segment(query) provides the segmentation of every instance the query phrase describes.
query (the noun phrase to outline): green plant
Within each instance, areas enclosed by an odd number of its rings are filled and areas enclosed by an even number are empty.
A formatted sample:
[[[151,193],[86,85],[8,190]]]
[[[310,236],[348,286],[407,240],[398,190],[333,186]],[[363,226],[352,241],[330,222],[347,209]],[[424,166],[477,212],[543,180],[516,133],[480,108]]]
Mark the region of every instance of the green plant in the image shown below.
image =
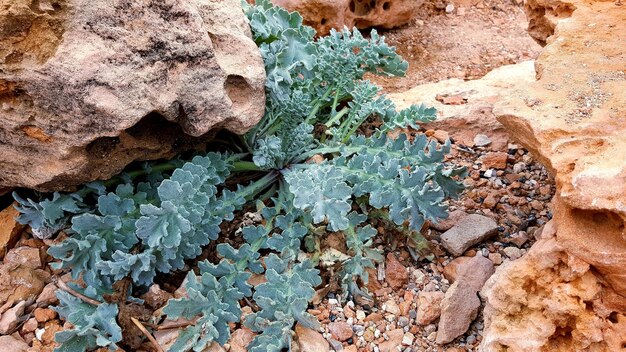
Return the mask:
[[[341,280],[345,295],[368,295],[357,283],[367,281],[367,270],[383,257],[371,247],[376,231],[366,223],[371,209],[376,209],[377,216],[417,234],[426,220],[436,221],[447,216],[444,198],[457,195],[462,190],[457,179],[465,170],[446,165],[443,158],[450,148],[449,143],[441,145],[420,133],[411,140],[404,134],[393,140],[385,133],[396,128],[412,127],[435,118],[435,110],[416,105],[399,112],[372,82],[363,80],[364,74],[403,75],[408,65],[373,31],[368,41],[357,30],[334,32],[315,41],[313,29],[302,25],[302,18],[264,1],[244,8],[267,69],[266,112],[260,123],[231,147],[232,152],[209,153],[186,162],[176,161],[163,164],[146,164],[143,168],[103,183],[93,183],[72,194],[58,194],[38,202],[18,197],[21,222],[30,224],[37,234],[49,235],[64,228],[69,237],[49,248],[57,269],[70,269],[74,279],[81,278],[99,298],[112,292],[113,284],[129,277],[136,293],[151,285],[156,276],[185,268],[185,260],[196,258],[210,241],[218,239],[222,222],[234,220],[235,213],[252,204],[261,219],[240,229],[244,243],[236,247],[225,242],[216,246],[220,262],[201,261],[198,274],[190,270],[184,283],[186,296],[172,300],[162,309],[169,319],[186,319],[191,323],[182,329],[172,351],[201,351],[214,340],[223,345],[229,338],[229,324],[241,320],[241,299],[252,299],[258,308],[242,322],[257,334],[248,351],[279,351],[290,344],[293,325],[297,322],[313,328],[319,323],[305,311],[321,281],[315,255],[302,255],[304,242],[313,243],[327,231],[343,231],[351,257],[342,263]],[[380,126],[366,136],[359,133],[366,122],[376,119]],[[246,186],[226,187],[232,175],[250,180]],[[71,310],[76,303],[63,293],[60,312]],[[266,282],[254,288],[248,281],[252,274],[265,275]],[[76,320],[72,322],[82,331],[84,321]],[[93,347],[92,337],[84,341],[86,347]]]

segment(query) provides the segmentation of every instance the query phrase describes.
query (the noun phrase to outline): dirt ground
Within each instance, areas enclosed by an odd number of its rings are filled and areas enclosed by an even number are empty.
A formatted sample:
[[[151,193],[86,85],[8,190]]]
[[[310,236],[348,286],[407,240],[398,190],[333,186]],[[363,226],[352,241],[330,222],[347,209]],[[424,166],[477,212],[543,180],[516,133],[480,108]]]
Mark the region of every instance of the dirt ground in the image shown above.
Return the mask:
[[[458,78],[468,80],[480,78],[495,68],[536,58],[542,48],[527,33],[526,28],[528,23],[522,5],[514,0],[487,0],[479,2],[470,0],[456,0],[452,4],[439,1],[430,1],[422,7],[423,11],[408,25],[392,30],[382,31],[390,44],[396,46],[399,52],[409,63],[409,69],[405,77],[397,78],[368,77],[389,93],[407,90],[422,83],[435,82],[451,78]]]

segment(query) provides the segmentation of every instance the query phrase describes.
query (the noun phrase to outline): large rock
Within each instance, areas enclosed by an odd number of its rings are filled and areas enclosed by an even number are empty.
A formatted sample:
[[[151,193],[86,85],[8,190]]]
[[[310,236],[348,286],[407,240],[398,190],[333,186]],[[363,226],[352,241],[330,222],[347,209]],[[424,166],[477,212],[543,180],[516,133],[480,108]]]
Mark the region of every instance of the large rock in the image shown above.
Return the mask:
[[[446,292],[442,303],[441,314],[436,339],[437,344],[445,344],[450,342],[467,331],[472,321],[477,317],[481,302],[478,296],[478,293],[489,278],[494,272],[494,265],[490,260],[482,256],[478,255],[470,259],[459,268],[459,275],[457,279]]]
[[[553,241],[536,244],[531,252],[540,253],[499,268],[489,289],[485,291],[487,301],[484,351],[571,351],[575,350],[618,351],[625,340],[616,332],[623,328],[626,306],[626,168],[626,39],[626,11],[615,2],[569,0],[562,2],[539,0],[532,3],[538,14],[545,13],[547,23],[554,20],[552,8],[572,9],[567,20],[555,21],[555,34],[547,38],[547,45],[536,62],[537,80],[499,102],[494,109],[499,121],[556,176],[557,190],[553,203]],[[509,288],[518,290],[506,297]]]
[[[471,214],[462,218],[450,229],[441,235],[441,243],[450,253],[456,256],[460,256],[468,249],[472,246],[481,242],[491,237],[497,233],[498,225],[493,219],[479,214]]]
[[[49,190],[112,176],[132,161],[168,157],[183,149],[197,148],[202,140],[197,138],[218,127],[242,134],[262,117],[264,106],[264,65],[252,39],[239,0],[203,0],[185,1],[163,0],[130,1],[76,0],[60,1],[0,0],[0,163],[3,167],[0,176],[0,187],[20,186]]]
[[[424,0],[271,0],[274,4],[285,8],[291,11],[297,11],[304,17],[304,23],[316,29],[318,35],[327,35],[332,28],[340,30],[346,26],[351,29],[355,26],[362,29],[372,27],[379,27],[389,29],[407,24],[417,13],[419,7],[423,4]]]

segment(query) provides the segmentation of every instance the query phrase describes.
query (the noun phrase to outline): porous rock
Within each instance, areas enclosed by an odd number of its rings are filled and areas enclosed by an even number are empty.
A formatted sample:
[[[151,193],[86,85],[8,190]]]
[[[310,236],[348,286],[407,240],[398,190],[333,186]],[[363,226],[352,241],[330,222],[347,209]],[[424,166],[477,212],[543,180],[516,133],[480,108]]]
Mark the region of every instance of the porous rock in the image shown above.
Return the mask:
[[[413,18],[424,1],[420,0],[271,0],[274,4],[285,8],[291,11],[297,11],[304,17],[304,23],[316,29],[318,35],[327,35],[332,28],[340,30],[346,27],[350,28],[356,27],[362,29],[373,27],[379,27],[389,29],[404,25]]]
[[[165,0],[132,1],[76,0],[60,1],[0,0],[0,164],[4,167],[0,176],[0,187],[20,186],[45,190],[65,188],[96,179],[105,179],[119,172],[132,161],[170,157],[182,150],[199,147],[209,131],[218,127],[242,134],[260,119],[264,110],[264,66],[258,50],[252,39],[239,0],[212,1],[208,0],[183,1]]]
[[[441,235],[441,243],[452,255],[459,256],[472,246],[483,241],[496,234],[498,226],[494,220],[485,216],[477,214],[471,214],[462,218],[450,229]]]
[[[478,294],[486,281],[494,272],[494,265],[490,260],[482,256],[478,255],[470,259],[459,268],[459,274],[456,280],[446,292],[442,304],[441,313],[436,340],[437,344],[444,344],[450,342],[467,331],[471,323],[477,316],[481,304]]]
[[[482,292],[486,300],[484,337],[481,348],[485,351],[617,351],[623,348],[626,311],[626,207],[626,89],[625,54],[626,10],[616,2],[567,0],[563,1],[531,0],[526,5],[532,7],[531,26],[547,25],[546,46],[536,62],[537,80],[498,102],[493,109],[499,121],[509,129],[512,135],[555,175],[557,190],[552,204],[553,218],[526,256],[501,266]]]

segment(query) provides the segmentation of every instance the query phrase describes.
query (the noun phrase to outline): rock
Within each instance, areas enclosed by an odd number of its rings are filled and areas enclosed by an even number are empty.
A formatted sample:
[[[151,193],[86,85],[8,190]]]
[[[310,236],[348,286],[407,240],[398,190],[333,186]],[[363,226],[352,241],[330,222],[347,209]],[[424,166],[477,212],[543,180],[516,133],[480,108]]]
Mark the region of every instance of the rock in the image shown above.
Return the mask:
[[[4,167],[0,179],[0,187],[19,186],[44,190],[64,188],[94,180],[108,178],[133,161],[170,157],[183,150],[197,148],[211,135],[205,135],[215,126],[241,134],[254,125],[264,113],[264,66],[258,49],[252,40],[239,0],[179,2],[146,1],[140,2],[125,0],[118,2],[73,0],[32,4],[30,0],[8,1],[0,10],[0,23],[17,23],[0,36],[0,95],[2,99],[2,112],[0,116],[0,164]]]
[[[7,352],[27,352],[29,349],[29,345],[22,340],[14,337],[10,335],[0,336],[0,351]]]
[[[490,168],[499,169],[506,169],[507,166],[508,154],[504,152],[489,152],[480,158],[479,161],[482,162],[483,169],[492,169]]]
[[[38,269],[42,267],[42,263],[39,250],[38,248],[35,248],[23,246],[24,247],[15,248],[9,251],[6,255],[4,262],[8,264],[9,263],[15,264],[34,269]]]
[[[395,301],[394,299],[390,299],[383,304],[383,310],[387,312],[396,316],[400,314],[400,309],[398,305]]]
[[[437,223],[431,223],[430,227],[436,230],[441,231],[446,231],[453,227],[460,219],[468,215],[468,214],[461,210],[456,210],[449,213],[448,218],[441,220]]]
[[[490,260],[482,256],[475,256],[459,269],[459,275],[457,279],[446,292],[442,304],[441,312],[436,339],[437,344],[445,344],[450,342],[467,331],[472,321],[476,318],[480,305],[480,300],[477,294],[480,290],[485,282],[494,272],[494,265]]]
[[[21,301],[37,297],[42,291],[45,284],[45,280],[50,275],[42,270],[34,270],[28,267],[12,264],[0,264],[0,306],[8,301]]]
[[[402,346],[402,342],[404,337],[404,329],[395,329],[387,332],[389,339],[385,341],[380,343],[378,346],[380,352],[397,352],[399,347]]]
[[[492,261],[494,265],[500,265],[502,262],[502,257],[500,253],[490,253],[488,256],[488,258]]]
[[[165,305],[170,298],[172,298],[172,294],[166,291],[162,290],[158,284],[153,284],[149,289],[142,297],[148,305],[149,306],[154,309],[157,309]]]
[[[431,136],[437,140],[437,141],[441,143],[445,143],[449,138],[449,135],[447,131],[441,130],[437,129],[439,130],[435,130],[433,136]]]
[[[455,282],[459,272],[460,268],[465,267],[463,266],[473,258],[471,257],[464,256],[456,258],[446,265],[443,270],[443,274],[446,279],[451,283]]]
[[[487,303],[484,310],[485,322],[484,338],[480,348],[486,351],[500,351],[504,346],[513,351],[542,350],[548,345],[554,351],[583,350],[585,346],[593,345],[598,346],[598,351],[618,351],[622,347],[615,344],[610,346],[603,336],[616,324],[597,316],[593,309],[588,309],[587,303],[597,308],[602,305],[600,295],[602,287],[588,264],[566,253],[555,238],[538,241],[524,257],[516,261],[504,263],[487,282],[480,293]],[[560,332],[564,323],[569,333],[564,337]]]
[[[27,301],[21,301],[13,307],[4,312],[0,317],[0,335],[5,335],[13,333],[14,331],[21,322],[21,318],[24,314],[24,311],[27,305]]]
[[[17,242],[21,233],[25,226],[18,223],[15,220],[19,213],[12,205],[0,211],[0,260],[2,260],[6,254]]]
[[[51,320],[56,318],[57,316],[57,312],[51,309],[47,308],[36,308],[34,311],[34,316],[38,323],[44,323]]]
[[[424,0],[374,0],[370,1],[348,0],[272,0],[273,3],[292,11],[297,11],[304,17],[304,24],[314,27],[319,36],[327,35],[333,29],[341,30],[346,26],[351,29],[355,26],[362,29],[377,27],[389,29],[407,24],[415,15]]]
[[[316,331],[305,327],[300,324],[296,324],[295,331],[297,344],[301,352],[312,351],[329,352],[330,348],[329,344],[323,336],[323,335]]]
[[[626,239],[623,234],[626,223],[626,146],[624,117],[626,113],[626,76],[623,38],[616,34],[626,32],[626,11],[612,2],[586,2],[578,0],[558,1],[533,0],[526,3],[531,10],[531,28],[555,25],[554,31],[546,30],[550,37],[536,64],[537,80],[520,87],[519,91],[498,101],[493,109],[498,119],[525,148],[553,174],[556,180],[556,192],[552,202],[554,236],[536,242],[525,257],[499,267],[497,279],[485,293],[489,309],[485,311],[486,328],[483,341],[484,351],[514,350],[525,349],[560,351],[584,350],[613,351],[620,350],[620,320],[626,313]],[[506,317],[514,312],[515,321]],[[611,319],[607,319],[606,311],[612,313]],[[516,291],[505,292],[509,287]]]
[[[216,342],[214,340],[209,346],[202,351],[203,352],[225,352],[227,351]]]
[[[456,144],[470,147],[474,146],[473,138],[478,134],[488,134],[492,142],[487,149],[494,151],[501,151],[506,150],[509,140],[509,135],[493,113],[493,105],[502,98],[514,94],[520,89],[535,80],[534,61],[529,61],[517,64],[499,67],[478,80],[465,81],[461,79],[451,79],[433,83],[421,84],[407,91],[389,94],[388,97],[401,109],[406,108],[412,104],[422,103],[436,108],[438,113],[438,120],[422,125],[425,129],[439,129],[447,131]],[[437,99],[437,95],[461,95],[467,100],[467,104],[455,105],[447,105]]]
[[[419,325],[427,325],[439,318],[441,311],[441,303],[444,297],[444,293],[440,291],[427,292],[421,291],[418,296],[418,305],[417,314],[415,319],[415,323]]]
[[[351,325],[346,322],[333,322],[328,325],[328,329],[331,334],[333,338],[341,342],[345,341],[353,336],[353,331]]]
[[[521,251],[519,248],[515,247],[507,247],[503,249],[503,251],[509,259],[514,260],[515,260],[521,257],[522,255]]]
[[[409,274],[406,269],[396,258],[392,253],[388,253],[386,258],[385,267],[385,280],[391,288],[395,290],[403,288],[408,282],[409,278]]]
[[[43,289],[39,295],[36,300],[37,305],[42,307],[45,306],[55,305],[58,304],[58,299],[56,296],[56,292],[58,288],[55,284],[51,282],[46,285]]]
[[[243,327],[236,330],[232,333],[228,343],[230,344],[229,352],[247,352],[247,347],[254,338],[256,334],[246,327]]]
[[[366,270],[368,274],[368,281],[366,285],[364,286],[367,288],[368,292],[373,293],[381,289],[382,289],[382,285],[377,279],[377,270],[373,268],[367,268]]]
[[[491,145],[491,140],[487,135],[481,134],[477,134],[474,138],[473,143],[474,141],[474,146],[479,147],[484,147],[489,145],[490,143]]]
[[[471,214],[458,221],[456,225],[441,235],[441,241],[443,246],[452,254],[456,256],[461,256],[468,248],[485,240],[496,234],[498,226],[493,219],[477,214]]]
[[[525,231],[520,231],[510,236],[509,241],[519,247],[521,247],[530,239]]]
[[[32,333],[37,329],[38,325],[38,323],[36,319],[35,318],[31,318],[27,320],[21,328],[22,335],[26,334],[27,333]]]

